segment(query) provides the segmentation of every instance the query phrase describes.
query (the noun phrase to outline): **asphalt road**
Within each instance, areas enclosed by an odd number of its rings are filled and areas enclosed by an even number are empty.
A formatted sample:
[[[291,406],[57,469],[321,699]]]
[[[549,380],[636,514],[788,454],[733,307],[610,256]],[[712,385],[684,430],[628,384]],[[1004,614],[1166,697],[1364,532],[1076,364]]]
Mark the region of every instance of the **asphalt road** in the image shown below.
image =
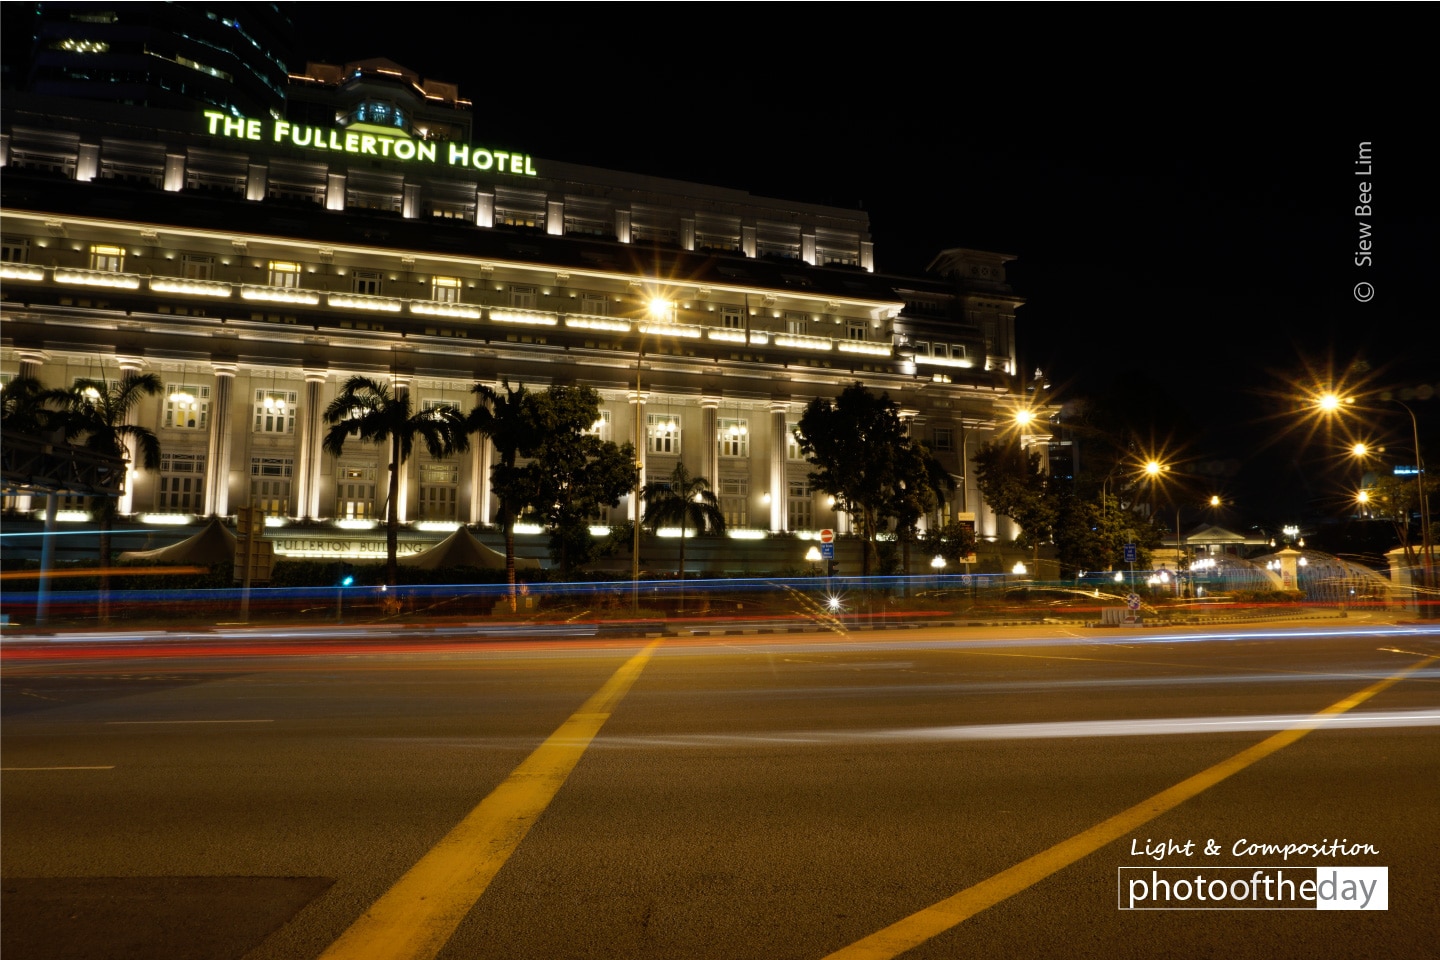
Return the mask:
[[[1107,631],[1045,627],[707,639],[467,642],[461,637],[297,634],[261,644],[247,635],[4,642],[0,679],[3,890],[0,950],[6,958],[298,958],[335,957],[544,958],[1105,957],[1433,957],[1440,910],[1440,632],[1351,621],[1239,632]],[[1387,910],[1266,910],[1120,910],[1129,882],[1156,867],[1186,867],[1165,877],[1248,878],[1261,866],[1314,877],[1316,868],[1387,867]],[[1239,840],[1280,845],[1346,841],[1344,854],[1235,854]],[[1193,852],[1152,859],[1146,848],[1194,840]]]

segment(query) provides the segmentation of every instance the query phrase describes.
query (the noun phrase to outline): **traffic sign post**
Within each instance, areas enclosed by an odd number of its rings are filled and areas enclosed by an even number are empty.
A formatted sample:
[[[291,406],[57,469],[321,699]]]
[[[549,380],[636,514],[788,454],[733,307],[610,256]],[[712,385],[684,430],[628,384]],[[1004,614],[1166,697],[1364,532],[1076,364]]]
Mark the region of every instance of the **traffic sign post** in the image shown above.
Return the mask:
[[[265,528],[263,511],[253,506],[237,508],[237,538],[232,577],[242,583],[240,618],[242,622],[248,622],[251,586],[253,581],[269,582],[274,560],[274,543],[263,538]]]
[[[1140,625],[1141,622],[1139,612],[1141,605],[1141,598],[1136,592],[1130,592],[1126,599],[1126,612],[1122,624],[1125,625]]]

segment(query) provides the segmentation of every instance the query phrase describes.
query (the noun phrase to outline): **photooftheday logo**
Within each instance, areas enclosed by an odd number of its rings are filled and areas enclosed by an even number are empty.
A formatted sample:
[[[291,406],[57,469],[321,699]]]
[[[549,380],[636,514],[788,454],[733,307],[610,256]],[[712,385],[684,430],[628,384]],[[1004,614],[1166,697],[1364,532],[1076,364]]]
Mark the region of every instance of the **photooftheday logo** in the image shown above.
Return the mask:
[[[1119,872],[1118,907],[1125,910],[1388,910],[1388,867],[1159,867],[1120,867]]]

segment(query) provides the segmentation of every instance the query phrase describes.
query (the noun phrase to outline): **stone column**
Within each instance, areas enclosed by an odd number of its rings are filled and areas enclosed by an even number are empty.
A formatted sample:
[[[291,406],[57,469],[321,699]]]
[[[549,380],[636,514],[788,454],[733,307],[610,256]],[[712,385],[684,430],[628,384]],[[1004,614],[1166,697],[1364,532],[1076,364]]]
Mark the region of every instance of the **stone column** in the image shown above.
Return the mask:
[[[182,153],[167,153],[165,163],[164,174],[162,186],[166,192],[177,192],[184,189],[186,173],[186,155]]]
[[[493,445],[488,437],[481,435],[476,437],[471,449],[472,455],[471,467],[472,475],[469,522],[488,524],[492,523],[491,507],[492,501],[491,474],[494,451]]]
[[[211,424],[206,463],[205,515],[210,516],[228,516],[228,502],[231,447],[231,398],[238,365],[234,362],[218,361],[212,363],[215,379],[211,412]]]
[[[772,400],[770,407],[770,462],[769,466],[770,486],[770,532],[785,531],[788,507],[788,486],[785,466],[787,441],[786,425],[789,408],[788,400]]]
[[[48,354],[40,350],[31,350],[21,349],[18,353],[20,363],[18,374],[19,378],[40,379],[40,368],[48,358]],[[34,508],[34,500],[30,493],[17,494],[14,501],[16,510],[22,513],[27,512]]]
[[[251,201],[264,201],[268,194],[268,166],[261,164],[250,164],[247,171],[246,190],[246,200]]]
[[[124,490],[117,503],[117,515],[128,516],[134,514],[134,490],[142,466],[136,462],[137,453],[134,441],[126,440],[122,442],[122,454],[127,462],[125,477]],[[140,358],[130,357],[118,357],[122,378],[128,375],[140,375],[145,362]],[[134,426],[138,423],[139,411],[137,406],[125,411],[124,426]]]
[[[390,453],[390,448],[387,443],[386,461],[398,474],[396,512],[397,520],[401,525],[407,522],[409,462],[394,463]],[[398,374],[393,376],[394,394],[397,400],[409,395],[411,380],[409,375]]]
[[[326,209],[332,211],[344,211],[346,202],[347,180],[346,173],[327,173],[326,200]]]
[[[710,482],[712,490],[718,494],[719,479],[718,472],[718,409],[720,397],[702,396],[701,402],[702,416],[702,455],[700,463],[700,475]]]
[[[29,350],[23,349],[18,351],[20,364],[18,374],[19,378],[39,379],[40,368],[48,359],[48,354],[41,350]]]
[[[320,518],[320,496],[322,487],[323,443],[325,429],[323,421],[322,389],[327,377],[327,370],[306,368],[303,372],[306,386],[301,414],[296,513],[300,520],[315,520]]]
[[[645,407],[648,397],[647,393],[631,390],[629,394],[629,401],[632,407],[632,441],[635,445],[638,478],[637,483],[642,488],[646,481],[646,453],[647,447],[645,427]],[[638,523],[642,516],[638,491],[631,491],[630,519]]]

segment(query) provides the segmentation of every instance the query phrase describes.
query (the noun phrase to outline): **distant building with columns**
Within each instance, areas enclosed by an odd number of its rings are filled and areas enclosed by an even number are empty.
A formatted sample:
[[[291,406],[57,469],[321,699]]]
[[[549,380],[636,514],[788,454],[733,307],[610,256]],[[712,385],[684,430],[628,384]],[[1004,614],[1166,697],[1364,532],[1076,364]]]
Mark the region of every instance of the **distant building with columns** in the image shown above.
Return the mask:
[[[216,109],[160,110],[18,93],[5,99],[0,144],[4,268],[0,281],[0,377],[34,376],[51,388],[138,371],[158,374],[165,388],[135,414],[161,441],[160,469],[131,471],[120,513],[157,520],[232,514],[252,503],[276,524],[298,521],[363,523],[384,518],[388,451],[356,442],[337,457],[322,452],[323,411],[353,374],[380,378],[424,405],[472,406],[472,386],[585,384],[604,398],[596,433],[615,442],[637,441],[644,477],[663,478],[679,463],[710,480],[731,528],[753,536],[851,528],[811,483],[793,431],[807,403],[858,382],[890,396],[957,481],[957,491],[930,522],[973,513],[980,535],[1009,540],[1015,533],[981,498],[969,460],[978,446],[1006,428],[1024,397],[1015,391],[1017,295],[1006,280],[1007,255],[967,249],[943,250],[922,277],[878,273],[867,214],[862,211],[758,197],[742,191],[550,161],[524,153],[522,144],[472,143],[468,104],[455,89],[386,60],[310,66],[292,76],[286,116],[242,117]],[[406,524],[492,523],[491,448],[483,443],[445,460],[418,451],[403,467],[399,511]],[[601,523],[634,516],[630,496]],[[12,495],[11,510],[35,506]]]

